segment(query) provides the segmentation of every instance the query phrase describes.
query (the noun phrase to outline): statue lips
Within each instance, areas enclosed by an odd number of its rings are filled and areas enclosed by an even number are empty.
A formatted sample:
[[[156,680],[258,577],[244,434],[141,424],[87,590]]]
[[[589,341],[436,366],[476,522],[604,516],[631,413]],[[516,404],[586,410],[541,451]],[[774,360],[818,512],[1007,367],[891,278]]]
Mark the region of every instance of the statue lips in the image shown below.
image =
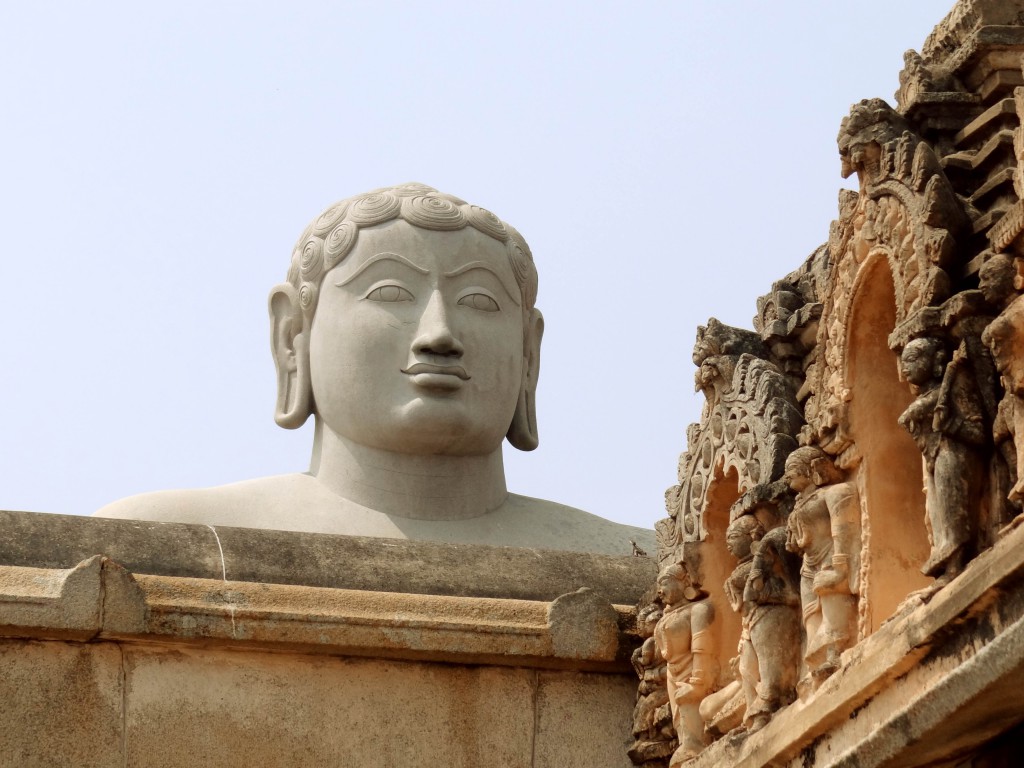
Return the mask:
[[[464,368],[458,365],[438,365],[426,363],[416,363],[406,368],[400,370],[412,378],[413,383],[418,387],[431,390],[455,391],[461,387],[463,381],[467,381],[471,378]]]

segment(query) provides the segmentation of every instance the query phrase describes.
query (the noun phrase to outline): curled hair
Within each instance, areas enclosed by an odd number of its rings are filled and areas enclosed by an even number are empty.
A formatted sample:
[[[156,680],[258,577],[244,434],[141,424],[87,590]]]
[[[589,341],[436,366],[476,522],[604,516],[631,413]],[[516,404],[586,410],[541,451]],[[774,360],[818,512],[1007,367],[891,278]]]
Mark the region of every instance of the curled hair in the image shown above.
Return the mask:
[[[524,313],[529,313],[535,305],[538,279],[532,255],[525,240],[516,230],[489,211],[420,183],[408,183],[374,190],[335,203],[322,212],[304,231],[295,246],[287,278],[300,297],[305,320],[309,323],[315,310],[319,286],[327,273],[345,259],[355,246],[360,230],[400,218],[416,227],[437,231],[452,231],[470,227],[503,244],[521,294]]]

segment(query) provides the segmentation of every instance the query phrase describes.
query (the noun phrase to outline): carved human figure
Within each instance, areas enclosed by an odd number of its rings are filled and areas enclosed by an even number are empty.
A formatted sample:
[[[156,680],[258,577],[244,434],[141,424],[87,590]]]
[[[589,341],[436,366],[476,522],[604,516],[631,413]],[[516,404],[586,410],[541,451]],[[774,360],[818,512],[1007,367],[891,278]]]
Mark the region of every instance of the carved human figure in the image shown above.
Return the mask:
[[[765,533],[753,516],[742,516],[732,523],[727,531],[727,547],[742,562],[725,586],[731,604],[742,612],[742,629],[739,647],[739,668],[746,704],[743,726],[748,733],[764,728],[773,712],[795,700],[800,664],[801,628],[799,612],[800,598],[791,569],[786,548],[787,532],[782,526]]]
[[[982,471],[981,457],[976,449],[986,442],[984,419],[970,372],[965,369],[967,362],[965,347],[961,346],[946,366],[942,342],[933,338],[918,338],[907,343],[900,357],[901,376],[909,382],[916,398],[899,418],[899,423],[909,431],[922,452],[925,489],[926,522],[932,551],[921,569],[926,575],[940,577],[929,593],[960,573],[970,555],[974,537],[974,522],[970,511],[979,488]]]
[[[986,328],[982,335],[982,340],[991,352],[1000,377],[1005,394],[1000,403],[993,428],[995,443],[1002,448],[1011,469],[1013,483],[1008,498],[1017,505],[1024,503],[1024,297],[1018,297],[994,320]],[[1015,451],[1010,448],[1015,444]]]
[[[726,530],[726,548],[739,562],[724,583],[724,592],[732,610],[741,615],[742,628],[735,661],[736,670],[747,712],[756,697],[756,686],[759,679],[757,657],[751,641],[748,622],[751,606],[744,602],[744,595],[754,560],[752,545],[764,535],[764,528],[754,515],[742,515],[730,523]],[[744,715],[744,726],[748,723]]]
[[[420,184],[405,184],[351,197],[328,208],[304,230],[294,250],[286,282],[272,289],[269,301],[272,352],[277,369],[278,392],[275,419],[284,428],[298,428],[313,415],[315,427],[310,471],[201,490],[160,492],[122,500],[99,511],[101,516],[405,538],[546,547],[629,555],[631,538],[646,550],[655,547],[651,531],[618,525],[571,507],[507,493],[502,460],[502,438],[527,451],[538,446],[535,400],[544,320],[536,308],[537,274],[529,248],[519,233],[488,211]]]
[[[658,594],[665,607],[654,633],[657,649],[667,663],[667,689],[673,722],[679,743],[671,761],[672,766],[696,755],[704,748],[703,721],[699,712],[700,702],[712,689],[717,677],[718,663],[714,656],[715,638],[714,609],[684,563],[674,563],[663,569],[657,578]]]
[[[838,668],[840,654],[855,641],[860,545],[859,520],[859,498],[853,482],[843,482],[842,474],[823,450],[813,446],[805,446],[792,451],[786,462],[784,479],[798,495],[787,521],[787,550],[803,556],[800,571],[800,596],[806,641],[804,657],[807,664],[810,686],[816,687]]]
[[[633,653],[631,659],[635,671],[640,679],[635,707],[632,734],[635,742],[628,752],[633,764],[640,765],[668,758],[675,750],[678,744],[672,726],[672,717],[667,686],[667,664],[658,649],[654,636],[655,627],[663,614],[663,606],[656,601],[641,608],[637,616],[637,629],[644,641]]]
[[[997,312],[1002,311],[1016,294],[1015,285],[1016,272],[1011,258],[1005,254],[1000,253],[992,255],[983,262],[978,272],[979,288],[987,304]]]

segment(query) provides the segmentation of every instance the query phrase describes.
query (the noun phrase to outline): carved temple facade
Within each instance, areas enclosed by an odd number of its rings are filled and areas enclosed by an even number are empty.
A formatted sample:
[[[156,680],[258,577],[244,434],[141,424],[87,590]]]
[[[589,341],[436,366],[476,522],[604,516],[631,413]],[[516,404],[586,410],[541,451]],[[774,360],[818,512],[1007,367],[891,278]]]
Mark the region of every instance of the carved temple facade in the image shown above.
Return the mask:
[[[916,52],[907,52],[894,107],[877,98],[853,105],[837,136],[841,173],[857,179],[857,191],[842,191],[827,241],[758,300],[752,330],[728,327],[713,319],[698,331],[693,357],[705,403],[700,421],[690,426],[675,485],[666,492],[667,517],[657,524],[660,598],[639,607],[645,644],[633,657],[640,679],[630,757],[644,766],[1017,766],[1024,732],[1024,540],[1024,284],[1024,1],[961,0]]]

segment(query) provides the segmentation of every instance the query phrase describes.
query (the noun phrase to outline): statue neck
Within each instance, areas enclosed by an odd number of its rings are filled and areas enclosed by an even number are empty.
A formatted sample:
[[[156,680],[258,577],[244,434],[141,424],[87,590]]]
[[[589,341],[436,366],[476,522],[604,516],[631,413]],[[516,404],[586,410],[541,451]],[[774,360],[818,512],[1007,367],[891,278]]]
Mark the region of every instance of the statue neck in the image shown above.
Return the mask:
[[[490,454],[479,456],[452,456],[405,454],[359,445],[335,433],[317,418],[310,473],[329,490],[345,499],[378,512],[405,518],[442,521],[474,518],[497,510],[507,499],[501,446]]]

